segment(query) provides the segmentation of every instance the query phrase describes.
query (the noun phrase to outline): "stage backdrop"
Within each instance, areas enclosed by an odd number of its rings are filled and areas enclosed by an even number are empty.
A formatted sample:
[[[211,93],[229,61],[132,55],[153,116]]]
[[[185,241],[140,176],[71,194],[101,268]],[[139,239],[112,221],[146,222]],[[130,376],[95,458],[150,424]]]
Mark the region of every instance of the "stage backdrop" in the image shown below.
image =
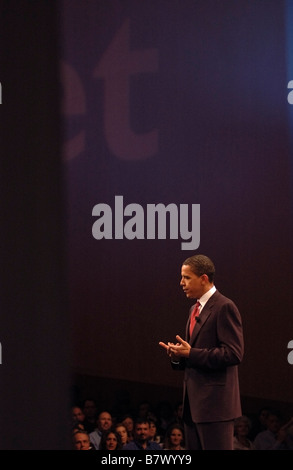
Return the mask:
[[[72,370],[78,374],[181,388],[182,376],[171,371],[166,355],[158,346],[159,341],[174,340],[176,334],[183,335],[190,304],[179,285],[181,263],[190,255],[203,252],[214,260],[216,267],[216,287],[236,302],[242,314],[245,338],[245,356],[239,370],[242,396],[292,403],[293,368],[288,359],[288,342],[293,340],[292,299],[292,172],[288,92],[287,4],[279,0],[236,1],[194,0],[86,0],[64,0],[61,10],[61,39],[62,105],[67,204],[68,278],[72,339]]]

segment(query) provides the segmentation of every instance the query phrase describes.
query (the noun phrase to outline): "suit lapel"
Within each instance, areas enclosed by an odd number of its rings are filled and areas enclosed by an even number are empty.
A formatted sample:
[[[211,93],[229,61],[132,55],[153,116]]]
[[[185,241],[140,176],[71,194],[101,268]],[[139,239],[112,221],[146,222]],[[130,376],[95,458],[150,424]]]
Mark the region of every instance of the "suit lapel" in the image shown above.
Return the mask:
[[[194,342],[199,332],[208,318],[212,312],[212,310],[216,300],[216,295],[218,291],[216,291],[210,298],[205,305],[202,310],[199,317],[199,320],[197,321],[193,330],[193,332],[189,341],[190,344]],[[187,329],[187,334],[189,330],[190,318],[190,316],[189,319]]]

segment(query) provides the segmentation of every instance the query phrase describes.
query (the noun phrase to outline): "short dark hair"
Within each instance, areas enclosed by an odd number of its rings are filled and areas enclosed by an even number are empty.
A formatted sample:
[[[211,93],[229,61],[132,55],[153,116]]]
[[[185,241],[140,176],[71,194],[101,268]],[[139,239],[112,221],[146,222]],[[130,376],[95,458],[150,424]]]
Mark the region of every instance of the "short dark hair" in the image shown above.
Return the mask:
[[[86,430],[78,428],[74,427],[76,428],[73,428],[72,433],[72,438],[76,435],[78,434],[82,434],[88,437],[89,443],[90,441],[89,434]]]
[[[142,424],[150,424],[150,420],[147,418],[143,417],[139,417],[135,420],[134,425],[134,426]]]
[[[183,265],[187,265],[191,267],[192,272],[198,276],[202,276],[203,274],[207,275],[210,282],[214,282],[215,271],[215,267],[211,259],[204,255],[198,254],[193,256],[186,259],[183,263]]]

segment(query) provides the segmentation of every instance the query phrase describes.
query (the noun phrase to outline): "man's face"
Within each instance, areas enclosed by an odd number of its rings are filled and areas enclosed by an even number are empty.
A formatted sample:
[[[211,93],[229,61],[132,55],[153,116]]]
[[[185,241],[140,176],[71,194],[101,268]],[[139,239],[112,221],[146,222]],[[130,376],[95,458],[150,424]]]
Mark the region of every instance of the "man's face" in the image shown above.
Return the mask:
[[[197,276],[191,269],[189,265],[182,265],[181,272],[181,279],[180,283],[187,298],[195,299],[199,299],[205,292],[206,278],[208,277],[205,275],[201,276]]]
[[[149,424],[147,423],[140,423],[136,425],[135,430],[136,437],[137,441],[142,442],[144,442],[149,439]]]
[[[88,436],[83,433],[76,433],[74,437],[74,446],[75,450],[89,450],[90,446],[90,441]]]
[[[105,431],[109,429],[112,425],[112,418],[110,414],[106,412],[102,412],[99,416],[97,423],[100,431]]]
[[[78,407],[74,407],[72,410],[72,416],[73,420],[79,422],[83,422],[85,418],[85,416],[82,410]]]

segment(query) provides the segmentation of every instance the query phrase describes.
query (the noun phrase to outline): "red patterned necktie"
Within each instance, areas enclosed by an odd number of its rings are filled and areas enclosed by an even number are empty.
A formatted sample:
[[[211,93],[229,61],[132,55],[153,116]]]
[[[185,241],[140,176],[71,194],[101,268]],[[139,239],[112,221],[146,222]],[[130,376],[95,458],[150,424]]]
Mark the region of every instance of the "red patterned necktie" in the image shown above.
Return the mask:
[[[195,327],[196,320],[199,315],[199,310],[201,305],[197,300],[197,302],[193,311],[191,315],[190,321],[190,325],[189,329],[190,337],[191,337],[193,331],[194,325]]]

